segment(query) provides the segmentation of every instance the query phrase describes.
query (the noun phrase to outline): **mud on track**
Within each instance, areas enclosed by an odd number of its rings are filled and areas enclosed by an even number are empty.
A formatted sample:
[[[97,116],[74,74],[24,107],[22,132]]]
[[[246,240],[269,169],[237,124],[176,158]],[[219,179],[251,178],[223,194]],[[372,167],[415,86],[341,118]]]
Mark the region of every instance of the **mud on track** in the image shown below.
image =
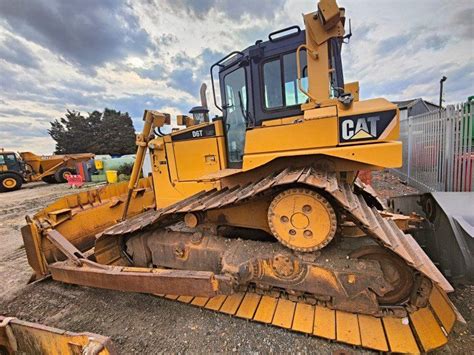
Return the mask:
[[[297,352],[332,353],[336,351],[370,353],[349,346],[286,331],[273,327],[234,318],[148,295],[110,291],[63,284],[49,280],[31,285],[26,285],[31,273],[23,250],[20,229],[24,224],[24,215],[33,213],[63,195],[76,192],[65,185],[50,185],[39,183],[25,185],[25,189],[0,195],[0,314],[37,322],[74,331],[88,331],[110,336],[122,353],[191,352],[207,353],[212,352]],[[447,346],[437,351],[441,353],[469,353],[474,346],[473,327],[474,288],[470,286],[460,287],[451,298],[468,322],[468,326],[454,331]],[[373,184],[375,188],[379,187],[384,196],[408,193],[414,191],[399,183],[398,179],[387,173],[379,173],[374,176]]]

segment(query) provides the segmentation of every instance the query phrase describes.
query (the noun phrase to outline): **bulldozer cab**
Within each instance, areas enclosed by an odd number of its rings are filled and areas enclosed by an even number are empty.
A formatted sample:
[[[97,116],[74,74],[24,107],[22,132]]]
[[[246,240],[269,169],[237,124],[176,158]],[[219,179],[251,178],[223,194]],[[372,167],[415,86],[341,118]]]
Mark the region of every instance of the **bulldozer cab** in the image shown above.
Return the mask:
[[[309,57],[306,49],[311,41],[306,31],[297,26],[293,26],[269,33],[267,41],[259,41],[242,51],[234,51],[210,67],[215,106],[223,113],[224,128],[227,141],[227,163],[229,168],[242,168],[246,130],[261,126],[266,121],[290,117],[301,118],[303,114],[302,105],[318,99],[319,101],[335,99],[344,95],[344,82],[341,57],[342,36],[343,32],[336,33],[334,37],[328,38],[316,56],[325,56],[324,60],[317,60],[313,49]],[[218,67],[222,108],[217,102],[214,87],[214,71]],[[312,88],[310,88],[310,70],[312,74]],[[318,21],[313,18],[308,21]],[[315,91],[315,95],[308,94]],[[342,17],[341,27],[344,21]]]
[[[241,168],[244,151],[246,130],[261,125],[263,121],[293,116],[302,116],[301,104],[306,102],[308,98],[298,88],[298,79],[296,54],[298,47],[306,43],[305,37],[306,33],[297,26],[293,26],[271,33],[266,42],[260,41],[241,52],[232,52],[211,67],[211,77],[215,68],[219,67],[220,94],[222,102],[222,108],[215,101],[216,107],[222,110],[226,137],[228,168]],[[300,77],[304,87],[308,87],[306,50],[298,52],[301,66]]]
[[[178,124],[187,126],[166,136],[158,131],[152,150],[156,183],[161,187],[156,196],[158,206],[165,206],[183,196],[216,187],[218,179],[257,168],[278,160],[286,166],[293,156],[310,156],[337,171],[354,171],[396,166],[400,164],[401,145],[398,141],[398,113],[396,107],[385,99],[358,100],[358,82],[345,84],[342,70],[341,49],[344,39],[350,35],[345,35],[345,11],[332,1],[320,1],[318,11],[304,15],[304,30],[298,26],[292,26],[270,33],[265,41],[261,40],[241,51],[233,51],[210,67],[213,103],[223,114],[210,122],[206,119],[207,101],[201,91],[202,105],[191,110],[193,118],[182,115],[178,117]],[[383,148],[384,154],[373,154]],[[338,149],[346,145],[352,148]],[[377,143],[383,146],[364,143]]]

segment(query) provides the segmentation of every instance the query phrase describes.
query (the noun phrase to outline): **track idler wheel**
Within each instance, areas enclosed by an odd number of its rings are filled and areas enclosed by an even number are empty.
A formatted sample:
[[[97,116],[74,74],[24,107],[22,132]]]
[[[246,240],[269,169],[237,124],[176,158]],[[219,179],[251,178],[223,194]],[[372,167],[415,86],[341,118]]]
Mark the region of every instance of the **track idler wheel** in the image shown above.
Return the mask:
[[[328,244],[334,237],[337,229],[337,218],[334,209],[325,197],[312,190],[304,188],[293,188],[284,191],[277,195],[272,201],[268,210],[268,220],[270,229],[275,237],[284,245],[291,249],[302,252],[311,252],[322,248]]]
[[[380,304],[389,305],[395,305],[400,304],[409,299],[414,285],[414,275],[412,269],[407,265],[403,259],[379,246],[375,245],[360,248],[352,252],[349,257],[354,258],[378,261],[384,275],[385,280],[392,286],[392,290],[381,296],[376,296]]]

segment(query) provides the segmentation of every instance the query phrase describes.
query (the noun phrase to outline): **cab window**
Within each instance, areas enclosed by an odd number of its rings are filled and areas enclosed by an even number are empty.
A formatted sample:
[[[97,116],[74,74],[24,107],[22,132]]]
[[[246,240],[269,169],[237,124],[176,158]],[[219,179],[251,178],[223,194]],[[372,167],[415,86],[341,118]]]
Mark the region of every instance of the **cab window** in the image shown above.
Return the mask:
[[[299,105],[307,101],[307,97],[298,89],[296,52],[286,53],[263,64],[264,103],[264,105],[267,110],[277,109]],[[307,62],[306,53],[303,49],[300,53],[300,58],[302,86],[306,91],[308,87],[307,66]]]
[[[0,155],[0,165],[5,165],[5,160],[4,155]]]
[[[243,157],[245,141],[245,135],[247,124],[247,119],[246,115],[247,109],[247,94],[245,69],[242,67],[231,72],[224,77],[225,98],[224,103],[224,119],[226,130],[227,140],[228,162],[231,167],[240,165]]]

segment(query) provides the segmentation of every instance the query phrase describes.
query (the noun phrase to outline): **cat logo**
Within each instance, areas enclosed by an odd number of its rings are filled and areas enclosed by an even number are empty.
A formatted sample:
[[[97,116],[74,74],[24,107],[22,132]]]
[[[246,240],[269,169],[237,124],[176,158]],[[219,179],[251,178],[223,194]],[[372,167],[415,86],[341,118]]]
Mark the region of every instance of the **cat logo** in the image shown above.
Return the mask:
[[[379,112],[360,115],[348,116],[340,118],[340,123],[339,138],[341,143],[359,141],[374,140],[378,139],[396,117],[396,110],[391,110],[389,111]]]
[[[377,132],[377,122],[381,118],[377,116],[366,118],[363,117],[358,119],[355,124],[353,120],[344,120],[341,126],[342,134],[342,138],[347,141],[348,140],[367,139],[376,138]]]

